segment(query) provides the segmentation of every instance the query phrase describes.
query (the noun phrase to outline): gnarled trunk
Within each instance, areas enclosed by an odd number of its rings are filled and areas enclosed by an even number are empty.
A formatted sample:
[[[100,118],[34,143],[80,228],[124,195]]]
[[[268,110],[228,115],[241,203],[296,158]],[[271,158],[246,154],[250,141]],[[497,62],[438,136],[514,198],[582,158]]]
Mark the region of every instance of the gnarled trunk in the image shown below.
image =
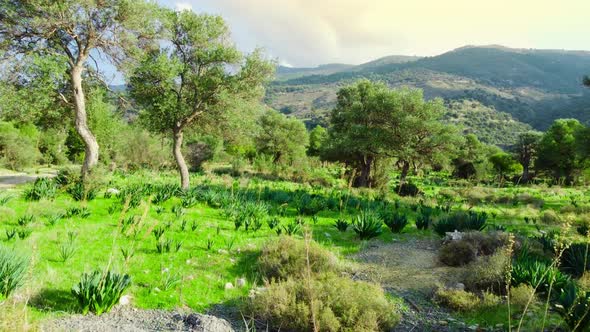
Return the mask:
[[[400,188],[404,185],[406,184],[407,177],[409,173],[410,165],[411,164],[407,161],[402,161],[401,164],[400,184]]]
[[[189,171],[185,160],[181,150],[183,141],[183,135],[182,128],[176,128],[173,132],[174,136],[173,138],[174,142],[173,147],[173,153],[179,170],[181,181],[181,185],[182,189],[188,189],[190,184],[189,179]]]
[[[86,109],[85,97],[82,85],[82,77],[81,77],[83,68],[81,65],[77,65],[71,68],[71,80],[74,100],[75,120],[75,127],[85,146],[85,157],[82,169],[82,177],[85,178],[91,169],[98,163],[99,151],[99,146],[95,137],[92,133],[88,125]]]
[[[371,172],[373,165],[374,157],[370,156],[366,156],[361,160],[360,171],[359,175],[356,179],[355,184],[356,187],[371,187],[372,183],[371,178]]]

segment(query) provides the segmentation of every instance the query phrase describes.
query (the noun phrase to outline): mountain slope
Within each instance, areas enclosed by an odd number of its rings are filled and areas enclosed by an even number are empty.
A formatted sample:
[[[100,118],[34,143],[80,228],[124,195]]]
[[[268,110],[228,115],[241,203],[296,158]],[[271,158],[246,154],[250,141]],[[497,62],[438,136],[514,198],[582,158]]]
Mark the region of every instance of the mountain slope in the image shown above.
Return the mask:
[[[585,122],[590,121],[590,91],[582,86],[581,81],[584,74],[590,73],[590,52],[575,51],[513,49],[497,46],[467,46],[434,57],[416,58],[403,62],[382,62],[378,60],[369,65],[364,65],[347,68],[332,73],[307,75],[275,82],[268,90],[266,101],[271,107],[302,118],[321,118],[323,113],[334,105],[336,93],[340,87],[352,83],[361,78],[383,81],[392,87],[407,86],[423,89],[427,98],[441,97],[448,101],[475,100],[484,105],[509,114],[519,121],[528,124],[538,129],[546,129],[555,118],[573,117]]]

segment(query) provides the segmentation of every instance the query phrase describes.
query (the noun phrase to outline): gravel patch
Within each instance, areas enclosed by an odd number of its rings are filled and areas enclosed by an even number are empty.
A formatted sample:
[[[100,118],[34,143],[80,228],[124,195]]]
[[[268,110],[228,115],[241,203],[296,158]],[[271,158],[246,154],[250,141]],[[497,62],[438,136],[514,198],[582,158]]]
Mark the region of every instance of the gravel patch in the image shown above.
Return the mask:
[[[142,332],[153,331],[183,331],[206,332],[235,332],[231,324],[224,319],[213,316],[194,313],[180,313],[176,311],[156,310],[145,310],[126,307],[116,307],[111,312],[98,316],[90,314],[85,316],[81,315],[74,315],[46,322],[42,329],[45,331],[78,331],[82,332],[99,331],[103,332],[118,331]]]

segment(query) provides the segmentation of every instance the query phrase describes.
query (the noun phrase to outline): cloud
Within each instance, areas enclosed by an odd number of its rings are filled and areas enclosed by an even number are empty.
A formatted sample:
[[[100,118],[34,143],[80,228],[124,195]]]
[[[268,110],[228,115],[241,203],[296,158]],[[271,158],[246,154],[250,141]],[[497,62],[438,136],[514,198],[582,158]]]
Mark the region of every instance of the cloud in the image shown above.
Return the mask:
[[[176,2],[174,7],[177,11],[192,10],[193,8],[192,4],[185,2]]]
[[[173,6],[187,8],[191,5],[194,11],[220,14],[229,22],[234,38],[239,46],[248,51],[260,45],[283,62],[298,66],[307,66],[330,62],[361,63],[382,56],[394,54],[419,55],[434,55],[468,44],[501,44],[512,47],[590,49],[590,26],[585,15],[590,11],[590,0],[563,0],[559,2],[544,0],[402,0],[185,0],[181,3],[171,3],[167,0],[160,0]]]

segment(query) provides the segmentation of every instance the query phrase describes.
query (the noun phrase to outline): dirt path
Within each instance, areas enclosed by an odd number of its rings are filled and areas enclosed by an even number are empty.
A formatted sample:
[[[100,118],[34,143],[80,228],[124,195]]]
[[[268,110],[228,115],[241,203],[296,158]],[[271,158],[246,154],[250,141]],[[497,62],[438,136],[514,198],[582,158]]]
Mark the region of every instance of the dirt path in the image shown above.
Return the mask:
[[[438,286],[451,285],[457,284],[460,280],[463,270],[442,265],[437,261],[437,250],[440,240],[423,240],[413,238],[409,239],[388,244],[373,244],[350,258],[358,264],[353,276],[354,279],[370,281],[378,283],[391,294],[404,298],[409,308],[403,315],[401,322],[393,331],[468,331],[474,328],[456,320],[445,310],[433,304],[431,300],[433,292]]]
[[[18,185],[26,183],[35,181],[38,177],[53,177],[57,174],[54,170],[49,172],[43,172],[38,174],[16,173],[12,173],[0,172],[0,189],[6,189],[14,187]]]

